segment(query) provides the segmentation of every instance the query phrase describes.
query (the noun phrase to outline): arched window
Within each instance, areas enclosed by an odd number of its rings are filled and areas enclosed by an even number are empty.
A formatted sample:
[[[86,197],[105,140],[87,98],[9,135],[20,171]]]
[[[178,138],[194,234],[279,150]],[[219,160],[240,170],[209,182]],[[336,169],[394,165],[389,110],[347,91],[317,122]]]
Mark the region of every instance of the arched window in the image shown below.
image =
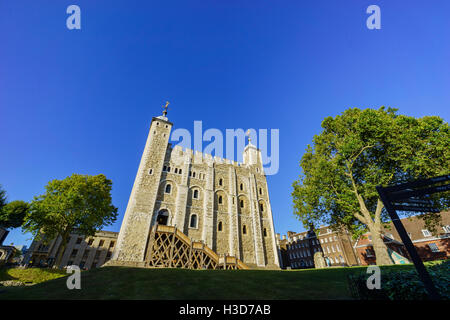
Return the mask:
[[[243,234],[246,234],[247,233],[247,229],[245,224],[243,227]]]
[[[218,231],[222,231],[222,223],[223,222],[219,221],[218,226]]]
[[[244,200],[240,200],[240,207],[243,208],[244,208]]]
[[[263,233],[264,237],[267,237],[267,231],[265,227],[263,230]]]
[[[219,186],[222,186],[223,184],[223,180],[221,177],[219,180]]]
[[[169,215],[168,211],[165,209],[158,211],[157,222],[158,224],[163,225],[167,225],[168,221]]]
[[[199,198],[199,194],[198,190],[194,190],[193,194],[193,198],[198,199]]]
[[[264,211],[264,207],[263,203],[260,203],[260,211],[263,212]]]
[[[262,195],[262,190],[263,189],[259,188],[259,194]]]
[[[195,214],[191,215],[190,222],[190,227],[193,228],[197,228],[197,216],[198,215]]]
[[[165,188],[165,193],[169,193],[170,195],[171,191],[171,184],[167,184]]]
[[[192,176],[195,178],[196,172],[195,173],[194,171]]]
[[[241,182],[240,186],[240,190],[243,191],[243,184]]]
[[[222,204],[222,197],[220,194],[218,198],[218,203],[221,204]]]

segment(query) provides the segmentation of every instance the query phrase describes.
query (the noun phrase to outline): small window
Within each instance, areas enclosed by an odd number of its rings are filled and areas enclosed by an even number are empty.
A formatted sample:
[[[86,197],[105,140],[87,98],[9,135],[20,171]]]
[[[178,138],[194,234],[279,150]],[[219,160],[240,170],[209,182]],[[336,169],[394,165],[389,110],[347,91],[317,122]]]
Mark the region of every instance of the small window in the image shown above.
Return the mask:
[[[245,224],[243,227],[243,234],[246,234],[247,233],[247,229]]]
[[[263,203],[260,203],[260,211],[263,212],[264,210],[264,208]]]
[[[193,194],[193,198],[195,199],[199,199],[197,198],[199,197],[198,190],[194,190]]]
[[[193,175],[192,175],[195,179],[196,173],[197,172],[193,172]]]
[[[104,243],[104,240],[100,240],[99,245],[99,247],[103,247]]]
[[[267,237],[267,231],[265,227],[263,230],[263,233],[264,237]]]
[[[195,214],[191,215],[190,223],[190,227],[193,228],[197,228],[197,216],[198,215]]]
[[[371,250],[369,249],[364,250],[366,251],[366,256],[369,257],[373,257],[374,256]]]
[[[153,173],[153,169],[149,169],[149,174],[151,175]]]
[[[240,186],[240,190],[243,191],[243,184],[241,182]]]
[[[240,207],[243,208],[244,208],[244,200],[240,200]]]
[[[169,165],[167,168],[167,172],[170,172],[171,168]]]
[[[222,231],[222,223],[223,222],[219,221],[218,226],[218,231]]]
[[[223,178],[219,179],[219,186],[222,186],[223,184],[223,179],[221,179]]]
[[[171,184],[167,184],[165,188],[165,193],[166,193],[170,194],[171,192]]]
[[[263,189],[259,188],[259,194],[262,195],[262,190]]]
[[[167,171],[167,166],[163,166],[163,171]]]
[[[179,169],[178,172],[181,176],[182,173],[182,169]]]
[[[175,174],[179,173],[178,172],[178,168],[175,168],[174,171]]]
[[[115,241],[111,241],[109,246],[110,248],[114,247],[115,243]]]
[[[425,229],[423,229],[422,232],[425,237],[427,237],[431,236],[431,232],[430,234],[429,230]]]
[[[428,244],[428,245],[432,252],[440,252],[439,248],[436,243],[432,243]]]
[[[222,204],[222,196],[219,196],[218,199],[218,203],[221,204]]]
[[[88,245],[92,245],[94,240],[95,239],[90,238],[88,241]]]

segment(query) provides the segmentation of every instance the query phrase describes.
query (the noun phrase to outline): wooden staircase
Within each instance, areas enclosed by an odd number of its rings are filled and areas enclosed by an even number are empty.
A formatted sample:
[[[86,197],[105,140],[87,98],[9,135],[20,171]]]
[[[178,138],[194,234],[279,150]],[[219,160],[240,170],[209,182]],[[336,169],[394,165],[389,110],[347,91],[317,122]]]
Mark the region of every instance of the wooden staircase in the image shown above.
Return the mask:
[[[198,241],[192,241],[185,234],[175,227],[163,225],[154,225],[149,236],[146,252],[144,260],[145,267],[179,268],[196,269],[223,269],[227,270],[236,269],[248,269],[250,268],[239,259],[233,256],[220,256],[202,242]]]

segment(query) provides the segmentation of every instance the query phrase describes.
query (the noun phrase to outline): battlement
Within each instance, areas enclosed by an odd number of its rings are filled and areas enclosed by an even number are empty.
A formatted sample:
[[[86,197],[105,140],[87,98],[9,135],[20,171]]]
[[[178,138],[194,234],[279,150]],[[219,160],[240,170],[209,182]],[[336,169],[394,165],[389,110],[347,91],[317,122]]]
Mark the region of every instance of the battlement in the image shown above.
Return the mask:
[[[168,155],[172,161],[185,161],[187,160],[195,164],[225,164],[232,165],[238,167],[246,166],[246,164],[228,159],[216,156],[212,156],[211,154],[204,153],[197,151],[195,151],[189,148],[184,149],[178,145],[174,146],[173,148],[170,142],[167,151]]]

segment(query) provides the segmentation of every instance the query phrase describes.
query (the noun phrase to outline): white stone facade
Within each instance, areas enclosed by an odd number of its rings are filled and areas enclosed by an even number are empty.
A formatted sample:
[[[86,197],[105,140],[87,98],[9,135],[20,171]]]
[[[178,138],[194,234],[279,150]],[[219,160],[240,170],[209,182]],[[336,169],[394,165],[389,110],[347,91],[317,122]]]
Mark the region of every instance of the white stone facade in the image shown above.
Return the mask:
[[[253,145],[247,145],[244,152],[242,164],[181,148],[177,146],[172,148],[169,142],[172,125],[165,117],[157,117],[152,119],[149,133],[122,224],[112,260],[119,262],[139,263],[144,261],[150,229],[159,218],[159,223],[175,226],[180,229],[193,240],[202,240],[208,246],[219,254],[234,255],[250,266],[269,268],[279,268],[279,261],[276,246],[273,221],[266,178],[263,169],[260,151]]]

